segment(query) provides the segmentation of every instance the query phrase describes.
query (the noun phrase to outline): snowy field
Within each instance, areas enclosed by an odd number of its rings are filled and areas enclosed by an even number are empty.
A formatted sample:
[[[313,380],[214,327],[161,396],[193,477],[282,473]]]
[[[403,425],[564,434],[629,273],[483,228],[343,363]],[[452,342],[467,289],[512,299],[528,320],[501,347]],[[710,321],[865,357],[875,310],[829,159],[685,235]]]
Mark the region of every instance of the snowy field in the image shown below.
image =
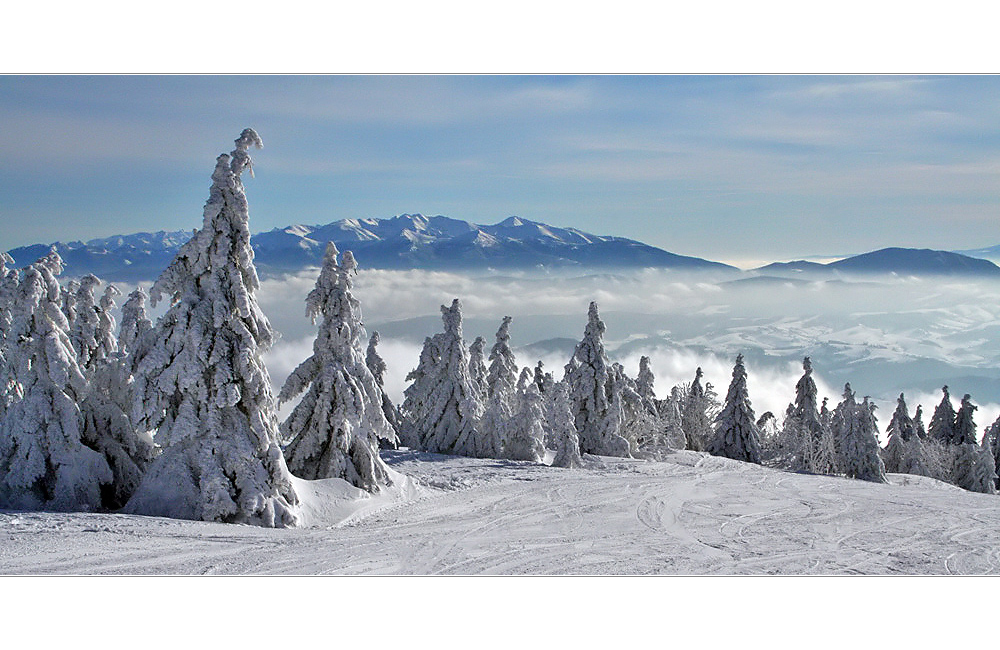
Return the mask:
[[[353,499],[359,493],[337,479],[296,484],[306,503],[307,526],[285,530],[113,514],[68,514],[0,511],[0,574],[145,574],[556,575],[575,574],[604,575],[691,574],[698,575],[991,574],[1000,571],[1000,497],[973,493],[926,478],[891,474],[887,486],[834,477],[794,474],[692,452],[677,452],[662,462],[589,457],[585,469],[568,470],[527,463],[418,454],[403,450],[384,454],[396,473],[394,487],[373,498]]]

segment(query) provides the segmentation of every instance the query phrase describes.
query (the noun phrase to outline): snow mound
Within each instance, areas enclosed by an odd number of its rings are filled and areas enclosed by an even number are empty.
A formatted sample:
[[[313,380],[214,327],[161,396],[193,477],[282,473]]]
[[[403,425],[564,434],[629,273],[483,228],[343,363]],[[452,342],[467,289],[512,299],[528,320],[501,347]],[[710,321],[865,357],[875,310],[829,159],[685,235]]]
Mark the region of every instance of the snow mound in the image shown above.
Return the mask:
[[[426,491],[416,481],[389,468],[390,485],[373,494],[355,487],[344,479],[334,478],[309,481],[292,476],[294,488],[300,499],[299,526],[310,528],[328,528],[349,525],[373,514],[416,499]]]

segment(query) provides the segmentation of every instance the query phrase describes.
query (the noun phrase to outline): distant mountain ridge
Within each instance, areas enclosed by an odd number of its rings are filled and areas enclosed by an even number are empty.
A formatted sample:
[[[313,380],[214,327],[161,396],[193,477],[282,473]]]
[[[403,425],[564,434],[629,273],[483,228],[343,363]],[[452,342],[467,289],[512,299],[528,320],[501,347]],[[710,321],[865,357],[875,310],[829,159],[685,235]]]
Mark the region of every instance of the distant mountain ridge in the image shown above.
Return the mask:
[[[264,276],[290,273],[321,264],[327,242],[334,241],[340,250],[353,250],[362,268],[495,271],[540,269],[617,270],[646,267],[718,271],[741,275],[735,267],[694,257],[682,256],[630,239],[589,234],[574,228],[561,228],[513,216],[491,226],[440,216],[406,214],[386,219],[345,219],[322,225],[293,225],[255,234],[251,240],[258,269]],[[88,241],[25,246],[8,251],[19,267],[43,257],[54,244],[66,263],[66,275],[79,276],[90,272],[108,281],[131,282],[155,280],[193,233],[187,230],[112,236]],[[843,275],[884,274],[1000,277],[1000,267],[990,261],[954,252],[904,248],[886,248],[824,264],[802,260],[768,265],[744,273],[761,282],[769,278],[812,280],[835,279]]]
[[[320,266],[327,243],[333,241],[340,250],[353,250],[362,268],[464,270],[476,269],[591,268],[615,269],[653,267],[737,272],[735,267],[694,257],[681,256],[631,239],[590,234],[573,228],[560,228],[512,216],[494,225],[482,225],[447,217],[406,214],[387,219],[346,219],[323,225],[293,225],[253,235],[251,241],[258,269],[265,275],[299,271],[307,266]],[[92,273],[107,280],[132,282],[155,279],[191,235],[191,231],[139,233],[78,242],[54,244],[66,263],[68,276]],[[47,253],[51,245],[37,244],[8,251],[18,266],[30,263]]]
[[[758,276],[773,276],[788,278],[821,280],[845,274],[858,275],[894,273],[901,275],[974,276],[1000,277],[1000,267],[990,261],[953,252],[925,249],[890,247],[850,257],[824,264],[802,260],[784,263],[774,263],[752,270]]]

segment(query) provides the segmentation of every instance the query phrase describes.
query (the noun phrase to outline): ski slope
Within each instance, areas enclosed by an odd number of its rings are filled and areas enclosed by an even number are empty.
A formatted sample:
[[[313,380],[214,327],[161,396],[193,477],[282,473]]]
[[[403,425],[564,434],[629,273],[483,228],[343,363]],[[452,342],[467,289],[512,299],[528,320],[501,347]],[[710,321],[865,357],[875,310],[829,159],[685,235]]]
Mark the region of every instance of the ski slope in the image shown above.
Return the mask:
[[[692,452],[676,452],[663,461],[587,457],[587,468],[569,470],[528,463],[422,454],[403,450],[384,454],[396,474],[393,488],[371,498],[338,480],[298,482],[306,526],[283,530],[114,514],[74,514],[0,511],[0,574],[630,574],[986,574],[1000,570],[1000,497],[968,492],[924,477],[892,474],[886,486],[842,478],[794,474]]]

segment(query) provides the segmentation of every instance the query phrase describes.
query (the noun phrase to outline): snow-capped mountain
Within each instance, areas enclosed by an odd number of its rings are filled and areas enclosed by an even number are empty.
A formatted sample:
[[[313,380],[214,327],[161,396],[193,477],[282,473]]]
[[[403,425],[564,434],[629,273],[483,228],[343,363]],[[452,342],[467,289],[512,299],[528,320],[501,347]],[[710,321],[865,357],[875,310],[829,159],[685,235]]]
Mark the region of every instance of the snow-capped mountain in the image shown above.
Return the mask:
[[[482,225],[446,217],[407,214],[387,219],[346,219],[323,225],[294,225],[256,234],[251,238],[257,267],[264,275],[295,271],[320,264],[327,243],[333,241],[342,250],[353,250],[363,268],[401,269],[406,268],[463,270],[553,268],[634,268],[651,267],[735,271],[734,267],[693,257],[680,256],[627,238],[594,235],[571,228],[559,228],[513,216],[495,225]],[[73,276],[93,273],[108,280],[123,281],[154,280],[190,236],[190,231],[162,232],[139,233],[65,244],[54,244],[66,263],[66,273]],[[9,250],[17,265],[26,265],[48,252],[50,245],[39,244]]]
[[[948,251],[894,247],[882,249],[846,258],[825,264],[803,261],[770,264],[753,270],[761,276],[776,276],[785,278],[826,279],[843,274],[889,274],[927,276],[927,275],[1000,277],[1000,267],[990,261]]]

